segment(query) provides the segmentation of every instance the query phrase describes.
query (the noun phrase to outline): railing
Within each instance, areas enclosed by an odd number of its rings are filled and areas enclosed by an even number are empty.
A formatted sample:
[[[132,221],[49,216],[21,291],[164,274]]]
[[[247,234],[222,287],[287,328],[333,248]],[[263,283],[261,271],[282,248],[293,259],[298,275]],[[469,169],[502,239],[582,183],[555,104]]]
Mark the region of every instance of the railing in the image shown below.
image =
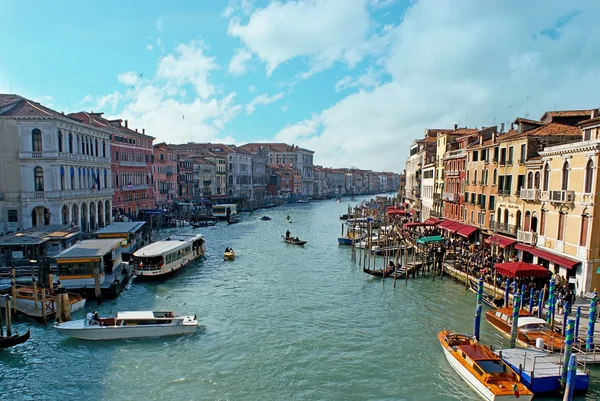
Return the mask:
[[[520,193],[519,195],[520,199],[530,201],[539,201],[540,197],[540,190],[538,189],[528,189],[522,188],[520,189]]]
[[[573,190],[551,190],[548,194],[548,199],[550,202],[557,203],[572,203],[574,202],[575,194]]]
[[[460,200],[460,195],[457,193],[443,193],[442,198],[443,200],[447,200],[451,202],[458,202],[459,198]]]
[[[119,165],[121,166],[130,167],[146,167],[147,163],[143,162],[135,161],[119,161]]]
[[[499,196],[510,196],[510,190],[499,190],[498,193]]]
[[[58,199],[67,198],[88,197],[92,196],[113,195],[114,192],[112,188],[103,188],[99,190],[93,189],[88,189],[71,190],[57,191],[25,191],[21,192],[21,199]]]
[[[501,166],[507,165],[506,164],[506,159],[499,159],[501,160],[497,163]]]
[[[528,244],[533,245],[536,243],[537,239],[537,233],[535,232],[530,231],[518,230],[517,233],[517,240],[524,243]]]
[[[435,200],[437,199],[441,199],[441,194],[439,193],[434,193],[433,195],[433,199]],[[0,200],[2,195],[0,192]]]
[[[457,150],[449,151],[445,153],[444,158],[445,159],[453,158],[457,157],[461,157],[467,154],[465,149],[459,149]]]
[[[123,191],[134,190],[138,190],[147,189],[149,185],[145,184],[139,184],[137,185],[125,185],[121,186],[121,190]]]
[[[59,152],[58,155],[59,158],[66,159],[83,161],[106,162],[110,163],[110,158],[103,157],[97,156],[85,155],[78,153]]]
[[[492,230],[498,231],[504,233],[514,236],[518,235],[517,234],[518,227],[507,223],[503,223],[497,222],[493,221],[495,222],[491,222],[491,226]]]
[[[512,166],[513,164],[513,159],[511,158],[507,160],[506,164]]]
[[[447,171],[446,172],[447,176],[457,176],[461,173],[460,172],[459,170],[449,170]]]
[[[31,155],[32,158],[42,158],[42,152],[32,152]]]

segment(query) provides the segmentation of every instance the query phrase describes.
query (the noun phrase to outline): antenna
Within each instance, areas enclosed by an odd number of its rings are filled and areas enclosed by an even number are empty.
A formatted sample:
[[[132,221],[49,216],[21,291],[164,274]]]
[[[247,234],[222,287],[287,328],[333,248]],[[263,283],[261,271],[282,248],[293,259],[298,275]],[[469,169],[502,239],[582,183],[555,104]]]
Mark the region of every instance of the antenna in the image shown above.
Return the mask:
[[[493,124],[491,125],[496,125],[495,110],[495,102],[493,105]]]
[[[529,96],[527,96],[526,99],[526,103],[525,118],[528,118],[528,106]]]
[[[510,126],[511,120],[511,107],[513,106],[509,105],[508,119],[508,123]]]

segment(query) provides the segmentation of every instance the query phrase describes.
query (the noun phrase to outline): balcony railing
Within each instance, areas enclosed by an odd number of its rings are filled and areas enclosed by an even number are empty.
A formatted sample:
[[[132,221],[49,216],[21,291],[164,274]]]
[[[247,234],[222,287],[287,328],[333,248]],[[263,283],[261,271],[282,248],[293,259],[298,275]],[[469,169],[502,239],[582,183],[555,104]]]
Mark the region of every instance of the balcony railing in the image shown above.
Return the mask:
[[[136,185],[125,185],[121,186],[121,190],[124,191],[141,190],[149,188],[147,184],[138,184]]]
[[[49,200],[73,198],[77,198],[99,196],[113,195],[114,192],[113,188],[101,188],[100,190],[92,189],[84,189],[56,191],[25,191],[21,192],[21,199],[38,199]]]
[[[520,199],[528,201],[539,201],[540,199],[540,190],[538,189],[529,189],[521,188],[520,193],[519,195]]]
[[[547,197],[550,202],[555,203],[574,203],[575,194],[573,190],[552,190],[548,192]]]
[[[447,193],[443,193],[442,198],[444,200],[446,200],[452,202],[458,202],[460,195],[456,193],[449,193],[445,192]]]
[[[499,196],[510,196],[510,190],[503,189],[505,190],[499,190],[498,193]]]
[[[436,200],[441,199],[441,194],[436,192],[436,193],[433,194],[433,199]]]
[[[492,230],[508,234],[514,236],[518,235],[517,234],[518,227],[507,223],[502,223],[493,221],[492,223],[491,221],[491,226]]]
[[[457,150],[449,151],[445,153],[444,158],[445,159],[449,159],[453,158],[462,157],[466,155],[466,150],[464,149],[459,149]]]
[[[533,245],[536,243],[537,239],[537,233],[529,231],[519,230],[517,232],[517,240],[524,243],[528,244]]]
[[[482,186],[486,185],[484,180],[480,180],[479,183],[480,186]]]
[[[145,162],[133,161],[119,161],[119,165],[121,166],[130,167],[146,167],[147,164]]]

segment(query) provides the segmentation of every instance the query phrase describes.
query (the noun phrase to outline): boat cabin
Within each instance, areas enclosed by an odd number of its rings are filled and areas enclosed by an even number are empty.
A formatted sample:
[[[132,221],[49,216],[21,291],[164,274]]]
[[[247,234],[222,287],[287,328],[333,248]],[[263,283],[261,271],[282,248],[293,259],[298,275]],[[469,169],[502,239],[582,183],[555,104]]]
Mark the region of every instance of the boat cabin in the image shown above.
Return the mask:
[[[32,264],[37,264],[37,261],[43,258],[51,258],[70,247],[80,239],[80,230],[76,227],[65,225],[48,225],[44,226],[37,226],[30,229],[4,236],[0,238],[0,267],[23,266],[29,266]]]
[[[95,236],[99,239],[116,238],[121,239],[121,252],[124,260],[127,261],[132,254],[138,249],[144,245],[145,231],[145,221],[137,221],[133,222],[115,222],[108,226],[96,232]]]
[[[180,265],[182,260],[192,260],[202,255],[207,250],[203,236],[199,234],[179,234],[171,236],[164,240],[153,243],[137,251],[133,254],[132,263],[135,269],[141,273],[145,271],[157,271],[170,266]]]
[[[94,288],[95,282],[95,274],[98,274],[101,286],[104,283],[106,275],[112,275],[113,271],[119,267],[122,263],[121,250],[121,239],[117,238],[103,239],[85,240],[62,252],[55,257],[58,265],[58,278],[61,282],[64,288],[71,289],[77,289]]]
[[[134,311],[128,311],[124,312],[118,312],[116,317],[104,318],[100,318],[96,321],[89,317],[86,323],[90,325],[99,324],[102,326],[132,326],[149,325],[172,324],[175,318],[175,313],[173,312]]]
[[[217,205],[212,205],[212,212],[213,216],[219,219],[226,219],[237,216],[237,204],[221,204]]]

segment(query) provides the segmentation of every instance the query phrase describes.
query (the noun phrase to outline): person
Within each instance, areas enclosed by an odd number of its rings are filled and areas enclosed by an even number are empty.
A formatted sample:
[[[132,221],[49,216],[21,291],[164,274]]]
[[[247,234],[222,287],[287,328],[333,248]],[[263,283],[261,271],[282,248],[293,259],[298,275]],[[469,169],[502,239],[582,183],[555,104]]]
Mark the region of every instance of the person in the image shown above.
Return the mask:
[[[100,320],[99,315],[97,311],[94,311],[92,315],[92,320],[94,325],[98,325],[100,324]]]
[[[289,215],[288,215],[286,219],[289,221],[291,219]]]
[[[391,260],[390,259],[387,270],[388,273],[392,273],[395,269],[395,265],[393,261]]]
[[[572,307],[576,297],[575,296],[573,292],[569,288],[567,295],[565,296],[565,300],[567,307],[567,312],[570,316],[572,308]]]
[[[225,251],[226,253],[230,252],[230,248],[228,247],[226,247]]]
[[[286,237],[288,240],[290,236],[290,232],[288,229],[286,232]]]
[[[300,240],[299,237],[296,237],[295,240],[297,242],[301,241]]]

